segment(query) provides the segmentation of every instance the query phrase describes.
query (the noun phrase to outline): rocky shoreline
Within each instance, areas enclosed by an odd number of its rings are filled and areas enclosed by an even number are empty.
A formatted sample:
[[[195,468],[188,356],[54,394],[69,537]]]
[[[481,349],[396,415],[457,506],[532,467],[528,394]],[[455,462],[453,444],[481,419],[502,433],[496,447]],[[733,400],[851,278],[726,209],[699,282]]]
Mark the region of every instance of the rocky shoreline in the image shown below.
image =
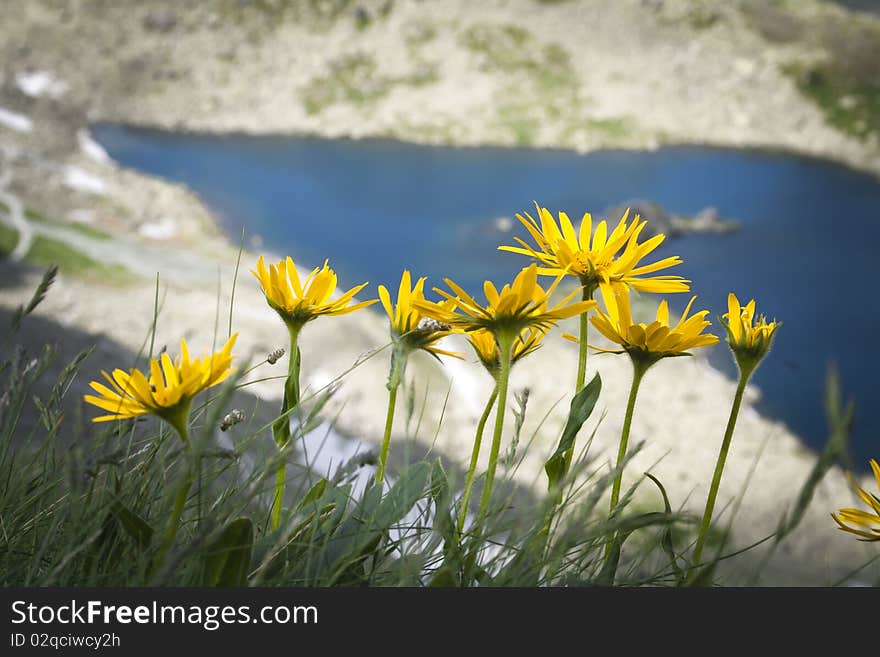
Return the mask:
[[[624,0],[606,5],[505,0],[474,4],[461,0],[285,3],[231,0],[187,5],[162,0],[144,5],[123,2],[106,5],[36,2],[16,3],[0,31],[0,47],[5,59],[0,106],[23,113],[36,91],[87,121],[105,120],[177,130],[360,137],[381,136],[428,144],[461,145],[519,145],[568,148],[583,152],[603,148],[655,148],[664,144],[697,144],[792,151],[831,159],[880,174],[880,147],[876,133],[860,139],[828,125],[822,110],[800,92],[790,71],[819,59],[829,44],[812,42],[804,34],[816,24],[840,29],[877,29],[880,19],[817,0],[806,0],[774,12],[755,5],[687,0]],[[69,44],[44,48],[38,44]]]

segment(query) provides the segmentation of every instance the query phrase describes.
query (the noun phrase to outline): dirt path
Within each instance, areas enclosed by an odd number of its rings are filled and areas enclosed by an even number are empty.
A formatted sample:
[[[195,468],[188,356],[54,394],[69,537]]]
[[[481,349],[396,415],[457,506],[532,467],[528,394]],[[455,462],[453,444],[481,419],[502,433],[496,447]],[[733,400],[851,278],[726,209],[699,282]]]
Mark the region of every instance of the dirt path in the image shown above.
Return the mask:
[[[29,252],[33,241],[34,231],[30,222],[24,217],[23,205],[19,198],[7,189],[12,181],[13,171],[7,160],[6,152],[2,152],[2,158],[0,158],[0,201],[9,209],[6,214],[5,219],[11,227],[15,229],[18,235],[18,240],[15,247],[8,257],[17,262],[22,261]]]

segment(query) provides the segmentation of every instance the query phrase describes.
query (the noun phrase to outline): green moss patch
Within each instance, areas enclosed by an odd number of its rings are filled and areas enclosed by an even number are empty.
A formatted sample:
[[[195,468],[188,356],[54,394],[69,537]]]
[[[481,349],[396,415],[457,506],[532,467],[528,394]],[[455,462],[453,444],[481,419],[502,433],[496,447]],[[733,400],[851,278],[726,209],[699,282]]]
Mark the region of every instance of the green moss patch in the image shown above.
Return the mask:
[[[38,210],[29,207],[24,209],[24,215],[28,220],[39,223],[54,226],[70,229],[93,239],[104,241],[112,239],[112,235],[91,225],[77,222],[67,222],[51,218]]]
[[[880,23],[874,20],[836,12],[822,12],[811,14],[798,11],[799,6],[790,2],[754,0],[743,4],[742,9],[749,25],[768,42],[783,44],[798,43],[811,53],[809,60],[792,61],[782,70],[793,79],[800,92],[820,108],[829,124],[841,131],[860,139],[880,135]],[[814,59],[812,52],[820,56]]]
[[[13,251],[17,244],[19,238],[16,230],[4,224],[0,224],[0,257],[6,257]]]
[[[134,280],[134,275],[126,269],[118,265],[106,264],[94,260],[88,256],[60,241],[43,236],[36,236],[26,257],[27,261],[35,265],[46,266],[56,264],[63,273],[79,275],[89,278],[95,278],[118,284],[125,284]]]
[[[515,25],[479,24],[465,31],[461,37],[461,45],[478,55],[480,70],[489,73],[500,73],[504,80],[504,88],[498,100],[497,124],[509,133],[515,143],[524,146],[533,144],[540,128],[546,119],[557,120],[573,113],[577,103],[579,85],[567,50],[557,43],[545,43],[523,28]]]
[[[809,67],[792,66],[786,70],[794,79],[801,93],[813,100],[821,109],[829,123],[840,130],[859,138],[866,138],[873,134],[880,135],[880,84],[867,83],[845,75],[830,65]]]
[[[413,71],[398,77],[384,76],[378,72],[375,60],[370,56],[359,54],[351,54],[334,63],[329,74],[312,80],[301,90],[301,101],[308,114],[317,114],[333,104],[347,103],[359,106],[372,104],[382,98],[396,86],[423,86],[435,82],[438,78],[435,67],[423,63],[415,67]]]

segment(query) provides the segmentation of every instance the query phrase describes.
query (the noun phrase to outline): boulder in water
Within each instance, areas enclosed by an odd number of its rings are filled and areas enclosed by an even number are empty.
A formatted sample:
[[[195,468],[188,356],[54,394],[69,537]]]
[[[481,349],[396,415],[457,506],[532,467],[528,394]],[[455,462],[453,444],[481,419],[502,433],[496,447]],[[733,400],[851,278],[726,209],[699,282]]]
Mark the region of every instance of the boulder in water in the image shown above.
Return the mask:
[[[669,213],[659,204],[655,202],[642,200],[632,200],[622,204],[613,206],[605,210],[602,217],[614,226],[628,208],[630,220],[637,215],[647,223],[641,234],[641,238],[646,238],[661,233],[665,234],[670,237],[701,233],[714,233],[719,234],[732,232],[738,229],[738,223],[732,220],[721,218],[717,209],[713,207],[706,207],[694,216],[677,215]]]

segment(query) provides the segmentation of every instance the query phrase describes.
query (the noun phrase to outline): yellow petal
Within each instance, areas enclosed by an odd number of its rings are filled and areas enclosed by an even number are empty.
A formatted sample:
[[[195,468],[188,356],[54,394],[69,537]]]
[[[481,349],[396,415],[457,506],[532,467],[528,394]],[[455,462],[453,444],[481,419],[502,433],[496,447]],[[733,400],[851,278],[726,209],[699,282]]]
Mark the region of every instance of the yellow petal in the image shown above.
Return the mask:
[[[577,249],[578,247],[578,239],[571,221],[565,212],[559,212],[559,219],[562,231],[563,238],[572,248]]]
[[[592,218],[590,213],[584,213],[581,222],[579,233],[580,250],[590,252],[590,243],[592,232]]]
[[[387,289],[384,285],[378,285],[378,291],[379,297],[384,308],[393,325],[395,322],[395,314],[392,307],[390,299],[390,295]]]
[[[483,290],[487,300],[490,306],[497,306],[499,302],[499,295],[496,288],[492,282],[488,280],[484,281]]]
[[[656,320],[662,324],[662,325],[669,326],[669,313],[667,301],[665,299],[660,302],[656,315]]]
[[[614,324],[619,325],[620,321],[620,317],[615,292],[614,286],[609,283],[602,282],[598,285],[605,305],[606,310],[611,320]]]
[[[740,304],[735,294],[731,292],[728,296],[728,322],[732,336],[737,343],[741,340],[742,332],[742,324],[741,319]]]
[[[593,236],[592,247],[592,252],[598,252],[604,248],[606,242],[607,224],[603,219],[598,225]]]
[[[409,308],[411,289],[411,276],[409,270],[405,269],[402,275],[398,292],[397,307],[397,317],[400,318],[401,314],[407,312]]]

